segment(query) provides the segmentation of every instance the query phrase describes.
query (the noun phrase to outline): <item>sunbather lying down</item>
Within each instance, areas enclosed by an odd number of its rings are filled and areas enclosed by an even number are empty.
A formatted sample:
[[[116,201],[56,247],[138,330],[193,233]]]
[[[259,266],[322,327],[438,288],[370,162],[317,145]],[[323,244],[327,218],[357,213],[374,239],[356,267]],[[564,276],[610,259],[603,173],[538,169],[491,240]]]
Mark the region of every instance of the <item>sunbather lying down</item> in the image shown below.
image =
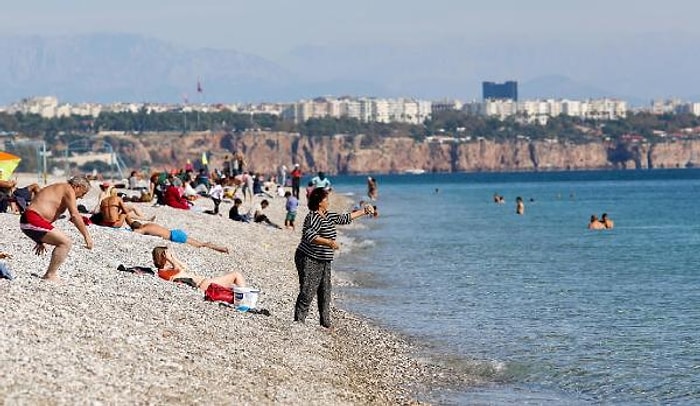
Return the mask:
[[[12,258],[10,254],[2,253],[0,251],[0,259],[11,258]]]
[[[135,233],[146,235],[157,236],[167,240],[179,243],[185,243],[199,248],[204,247],[220,252],[225,253],[229,252],[228,248],[216,245],[210,242],[201,242],[188,236],[185,231],[177,229],[170,230],[155,223],[146,223],[138,221],[131,221],[129,225]]]
[[[246,285],[245,279],[241,273],[234,271],[220,276],[209,278],[204,277],[191,272],[184,263],[177,259],[171,249],[164,247],[155,247],[152,252],[153,261],[158,271],[158,276],[165,280],[189,284],[205,292],[211,283],[227,287],[237,286],[242,287]]]

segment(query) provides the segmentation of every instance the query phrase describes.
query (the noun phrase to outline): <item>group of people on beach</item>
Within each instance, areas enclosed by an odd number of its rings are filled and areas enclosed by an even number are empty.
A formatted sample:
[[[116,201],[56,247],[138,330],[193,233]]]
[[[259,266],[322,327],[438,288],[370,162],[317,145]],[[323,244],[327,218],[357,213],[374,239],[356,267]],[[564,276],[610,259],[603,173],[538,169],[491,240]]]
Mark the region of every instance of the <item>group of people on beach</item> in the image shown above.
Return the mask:
[[[142,195],[135,198],[119,193],[115,187],[105,182],[101,183],[97,203],[90,211],[77,202],[91,190],[90,180],[81,176],[71,177],[68,181],[49,185],[41,188],[36,185],[28,189],[32,192],[20,215],[20,230],[35,243],[34,252],[38,255],[44,254],[49,246],[54,246],[44,279],[59,280],[59,268],[64,263],[73,244],[72,240],[53,224],[65,214],[84,238],[84,245],[89,251],[94,248],[93,239],[88,229],[89,224],[113,228],[129,227],[134,233],[155,236],[174,242],[209,248],[227,254],[227,248],[193,239],[183,230],[167,228],[155,223],[156,216],[147,217],[133,202],[149,202],[161,195],[164,202],[183,202],[183,195],[179,189],[185,182],[179,183],[175,174],[159,174],[151,177],[150,186],[139,186]],[[304,220],[300,242],[293,257],[299,280],[299,292],[294,309],[294,320],[302,322],[306,319],[311,302],[317,297],[321,326],[330,327],[331,269],[334,251],[339,249],[336,226],[347,224],[360,217],[376,215],[375,205],[363,204],[346,213],[337,213],[329,211],[329,198],[332,192],[330,180],[320,171],[311,181],[313,187],[307,190],[307,204],[309,212]],[[230,272],[214,278],[202,277],[191,271],[175,254],[171,248],[159,246],[152,250],[153,263],[162,279],[190,284],[205,292],[211,285],[246,286],[245,276],[238,272]],[[299,205],[298,190],[284,191],[285,205],[285,228],[294,230],[296,214]],[[248,220],[280,227],[269,220],[263,211],[269,206],[269,200],[263,199],[256,206]],[[217,214],[222,198],[215,190],[224,183],[222,179],[215,179],[209,190],[199,196],[210,194],[215,206],[211,214]],[[236,196],[228,216],[234,220],[249,214],[239,212],[242,199]],[[376,179],[368,178],[368,198],[377,200]],[[302,178],[298,163],[291,177],[294,186],[296,177]],[[184,197],[183,209],[190,209],[192,201]],[[132,171],[129,184],[133,189],[139,183],[130,181],[136,176]],[[7,183],[0,185],[15,189],[16,184]],[[0,253],[2,258],[10,256]]]

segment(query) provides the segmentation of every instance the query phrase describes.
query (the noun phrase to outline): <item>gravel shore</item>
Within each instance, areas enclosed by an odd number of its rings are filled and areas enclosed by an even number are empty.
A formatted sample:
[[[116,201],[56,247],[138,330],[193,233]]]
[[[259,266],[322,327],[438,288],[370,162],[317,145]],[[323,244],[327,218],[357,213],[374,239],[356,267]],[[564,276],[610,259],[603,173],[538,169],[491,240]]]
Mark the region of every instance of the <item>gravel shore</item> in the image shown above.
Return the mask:
[[[0,279],[0,294],[3,299],[0,336],[0,399],[7,404],[198,404],[414,404],[448,372],[416,356],[410,344],[393,334],[373,326],[361,318],[333,307],[334,330],[329,332],[318,325],[317,310],[313,306],[306,324],[293,323],[293,306],[299,288],[293,257],[306,211],[303,202],[297,217],[297,231],[280,230],[264,225],[233,222],[226,217],[230,203],[222,203],[223,217],[144,204],[137,204],[148,215],[157,215],[156,222],[166,227],[184,229],[194,238],[229,247],[230,254],[174,243],[155,237],[138,235],[126,230],[89,226],[96,247],[87,251],[77,230],[65,219],[54,224],[72,238],[74,245],[60,272],[62,284],[41,281],[50,257],[33,255],[33,242],[19,231],[17,214],[0,214],[0,250],[13,256],[4,261],[17,277],[11,281]],[[213,276],[232,270],[243,272],[250,286],[263,290],[257,306],[270,310],[271,316],[238,312],[226,306],[204,301],[201,291],[150,276],[117,271],[117,265],[152,267],[151,249],[160,245],[171,246],[188,265],[202,275]],[[274,198],[267,211],[272,221],[283,225],[284,198]],[[78,201],[91,209],[99,189],[94,187],[85,199]],[[196,206],[202,209],[214,207],[209,199],[199,199]],[[347,206],[349,202],[343,196],[333,196],[334,205]]]

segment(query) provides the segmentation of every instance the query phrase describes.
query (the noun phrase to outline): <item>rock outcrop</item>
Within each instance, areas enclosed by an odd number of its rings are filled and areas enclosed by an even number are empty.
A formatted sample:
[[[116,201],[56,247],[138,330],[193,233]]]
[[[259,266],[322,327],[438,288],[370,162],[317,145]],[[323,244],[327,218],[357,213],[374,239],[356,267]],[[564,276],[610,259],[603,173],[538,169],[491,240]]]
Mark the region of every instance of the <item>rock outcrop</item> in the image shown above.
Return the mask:
[[[136,136],[110,137],[109,141],[127,162],[134,167],[150,166],[155,169],[169,169],[181,166],[189,159],[194,162],[206,151],[211,167],[220,167],[224,157],[234,151],[241,151],[245,155],[249,170],[272,174],[280,166],[299,162],[307,172],[322,170],[331,174],[384,173],[399,173],[413,169],[422,169],[431,172],[498,171],[540,171],[559,170],[676,168],[697,166],[700,158],[700,139],[652,144],[614,144],[603,142],[578,144],[556,141],[536,141],[518,140],[507,142],[498,142],[490,140],[477,140],[465,142],[425,142],[406,137],[391,137],[378,140],[360,135],[353,136],[341,135],[322,137],[308,137],[293,133],[275,132],[215,133],[203,132],[186,134],[144,134]]]

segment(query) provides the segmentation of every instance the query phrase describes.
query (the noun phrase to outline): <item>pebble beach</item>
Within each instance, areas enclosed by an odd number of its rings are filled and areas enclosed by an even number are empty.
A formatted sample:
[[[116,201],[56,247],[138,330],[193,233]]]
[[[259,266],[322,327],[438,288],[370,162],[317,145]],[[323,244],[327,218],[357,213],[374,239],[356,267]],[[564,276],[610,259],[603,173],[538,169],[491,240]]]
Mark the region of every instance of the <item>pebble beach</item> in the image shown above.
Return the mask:
[[[197,210],[186,211],[144,203],[133,203],[164,227],[185,229],[191,237],[229,247],[229,254],[167,241],[157,237],[138,235],[127,230],[88,226],[96,246],[88,251],[78,230],[66,218],[53,223],[73,240],[73,248],[60,270],[61,284],[41,280],[51,255],[35,256],[32,241],[18,230],[19,215],[0,213],[0,251],[13,256],[5,261],[15,276],[15,280],[0,279],[2,303],[0,338],[0,399],[7,404],[325,404],[412,404],[428,402],[426,395],[433,388],[454,379],[450,370],[418,355],[411,343],[333,305],[333,330],[321,328],[314,305],[305,324],[293,323],[293,307],[299,287],[293,257],[307,209],[303,199],[297,217],[297,230],[280,230],[266,225],[235,222],[226,218],[230,203],[223,202],[220,217],[200,212],[214,206],[208,198],[196,200]],[[269,310],[270,316],[243,312],[205,300],[199,290],[152,276],[118,271],[118,265],[152,267],[151,249],[163,245],[173,248],[179,258],[200,275],[214,276],[233,270],[243,273],[250,287],[261,289],[257,307]],[[284,224],[284,198],[269,199],[268,217],[277,224]],[[77,203],[93,208],[99,191],[95,184],[89,194]],[[349,208],[351,203],[345,196],[331,196],[335,210]],[[35,180],[20,178],[20,187]],[[333,278],[334,286],[350,283]]]

